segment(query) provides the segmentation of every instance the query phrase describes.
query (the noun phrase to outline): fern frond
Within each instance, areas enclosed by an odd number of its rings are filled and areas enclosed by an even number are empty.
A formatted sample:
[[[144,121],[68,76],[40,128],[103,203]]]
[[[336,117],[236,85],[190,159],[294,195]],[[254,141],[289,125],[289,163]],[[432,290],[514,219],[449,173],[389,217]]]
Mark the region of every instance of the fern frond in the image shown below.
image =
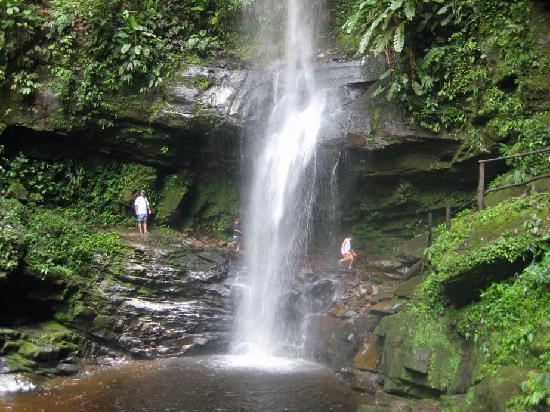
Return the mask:
[[[401,23],[396,29],[394,34],[393,43],[394,52],[399,53],[403,50],[405,40],[405,36],[404,23]]]
[[[393,0],[389,7],[392,11],[395,11],[402,7],[403,3],[404,0]]]
[[[403,8],[405,16],[406,16],[407,20],[411,20],[415,17],[416,13],[416,6],[414,2],[414,0],[406,0]]]

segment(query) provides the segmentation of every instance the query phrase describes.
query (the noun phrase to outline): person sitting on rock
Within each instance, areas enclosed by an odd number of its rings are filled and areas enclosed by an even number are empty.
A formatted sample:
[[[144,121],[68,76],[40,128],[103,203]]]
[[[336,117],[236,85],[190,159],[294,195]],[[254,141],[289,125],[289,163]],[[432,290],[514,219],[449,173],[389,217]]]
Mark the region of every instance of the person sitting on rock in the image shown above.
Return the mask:
[[[339,260],[339,267],[343,263],[349,262],[348,270],[351,270],[355,259],[357,256],[356,252],[352,249],[352,235],[350,234],[344,240],[341,246],[342,259]]]
[[[237,218],[234,223],[233,230],[233,239],[232,246],[236,248],[236,252],[240,254],[240,248],[242,232],[240,226],[240,220],[241,219]]]
[[[148,234],[147,222],[148,216],[152,213],[150,207],[149,201],[145,195],[146,194],[144,190],[140,190],[140,195],[136,197],[134,204],[135,212],[138,224],[139,234]]]

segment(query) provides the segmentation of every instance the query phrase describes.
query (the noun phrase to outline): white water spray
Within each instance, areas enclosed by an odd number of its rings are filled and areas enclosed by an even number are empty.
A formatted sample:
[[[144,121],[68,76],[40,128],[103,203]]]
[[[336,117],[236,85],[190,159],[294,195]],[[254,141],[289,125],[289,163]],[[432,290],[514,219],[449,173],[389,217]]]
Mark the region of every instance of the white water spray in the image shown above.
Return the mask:
[[[261,145],[257,149],[248,196],[248,206],[244,224],[245,256],[248,275],[237,317],[235,344],[236,350],[252,356],[291,355],[284,347],[289,341],[290,325],[300,321],[285,313],[285,304],[289,298],[298,264],[304,255],[315,194],[316,150],[321,118],[324,107],[324,97],[317,89],[311,62],[313,51],[312,43],[314,23],[313,8],[308,0],[287,0],[286,39],[286,55],[280,85],[278,80],[279,76],[274,76],[276,84],[275,102],[264,136],[254,136],[251,144]]]

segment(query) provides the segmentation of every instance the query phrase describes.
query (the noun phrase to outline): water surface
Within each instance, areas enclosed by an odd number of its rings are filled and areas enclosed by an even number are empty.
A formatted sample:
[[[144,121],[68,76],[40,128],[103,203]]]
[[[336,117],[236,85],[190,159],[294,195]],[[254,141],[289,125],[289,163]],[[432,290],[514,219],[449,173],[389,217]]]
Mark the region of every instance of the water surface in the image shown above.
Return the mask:
[[[213,357],[179,358],[154,361],[133,362],[90,373],[83,377],[55,379],[39,386],[34,392],[10,394],[0,397],[0,410],[13,411],[75,412],[80,411],[167,411],[355,411],[358,403],[357,395],[336,380],[331,371],[318,365],[301,361],[289,361],[273,358],[262,363],[264,367],[256,367],[258,360],[239,357],[217,356]]]

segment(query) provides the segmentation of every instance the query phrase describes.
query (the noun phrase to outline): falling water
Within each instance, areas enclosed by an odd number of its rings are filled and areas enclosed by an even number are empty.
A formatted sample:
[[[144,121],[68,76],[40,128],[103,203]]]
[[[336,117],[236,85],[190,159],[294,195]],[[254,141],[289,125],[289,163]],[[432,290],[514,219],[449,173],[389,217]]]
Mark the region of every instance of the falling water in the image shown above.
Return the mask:
[[[321,117],[324,107],[324,97],[317,89],[311,62],[313,55],[313,34],[315,18],[311,0],[286,0],[286,48],[283,69],[275,77],[275,102],[264,135],[250,139],[251,143],[258,145],[248,196],[247,215],[244,222],[245,258],[248,272],[247,283],[237,316],[236,347],[238,351],[257,356],[290,355],[284,348],[289,341],[290,331],[298,320],[289,318],[285,311],[285,304],[292,289],[293,279],[305,251],[315,194],[316,150]]]

